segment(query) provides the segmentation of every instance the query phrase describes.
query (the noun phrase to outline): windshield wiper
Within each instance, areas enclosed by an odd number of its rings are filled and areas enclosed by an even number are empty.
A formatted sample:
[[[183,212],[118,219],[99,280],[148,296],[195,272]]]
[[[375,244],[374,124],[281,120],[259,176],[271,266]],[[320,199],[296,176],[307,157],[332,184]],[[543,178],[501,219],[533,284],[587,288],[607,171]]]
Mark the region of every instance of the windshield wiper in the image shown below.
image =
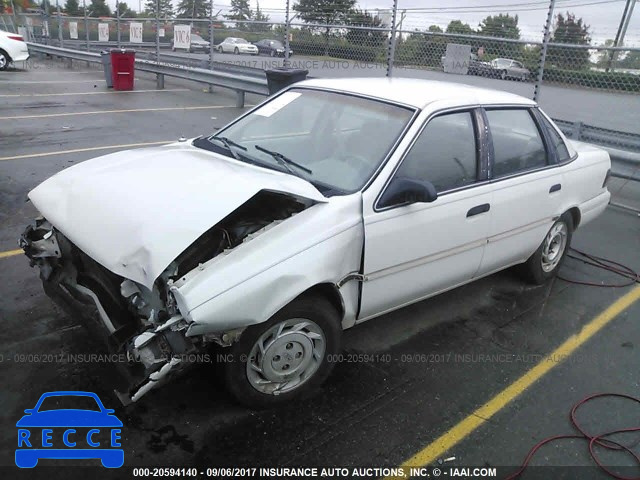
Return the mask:
[[[288,165],[292,165],[304,171],[309,174],[313,174],[312,170],[290,159],[281,153],[267,149],[257,144],[253,146],[258,150],[268,154],[272,156],[279,163],[290,173],[296,175]]]
[[[225,147],[233,156],[237,160],[241,160],[240,156],[231,148],[233,146],[242,150],[245,151],[248,149],[242,145],[235,142],[231,140],[226,137],[217,136],[213,136],[208,138],[209,141],[213,140],[217,140],[221,142]]]

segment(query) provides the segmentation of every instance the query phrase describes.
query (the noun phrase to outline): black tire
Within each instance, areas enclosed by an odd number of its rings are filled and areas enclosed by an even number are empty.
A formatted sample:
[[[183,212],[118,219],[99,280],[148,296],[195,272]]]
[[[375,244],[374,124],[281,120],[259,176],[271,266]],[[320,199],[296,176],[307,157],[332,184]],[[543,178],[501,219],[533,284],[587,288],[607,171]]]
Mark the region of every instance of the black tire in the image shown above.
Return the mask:
[[[570,213],[566,212],[553,224],[545,238],[537,250],[525,263],[520,266],[520,272],[525,279],[531,283],[538,285],[542,285],[548,280],[556,275],[564,262],[571,243],[572,235],[574,228],[573,218]],[[543,251],[547,242],[547,236],[560,224],[564,224],[567,230],[566,237],[566,242],[559,261],[551,270],[546,271],[543,267]]]
[[[295,300],[278,312],[267,322],[249,327],[242,334],[239,341],[230,347],[227,351],[233,361],[227,360],[224,365],[224,377],[228,391],[241,403],[251,408],[266,408],[289,402],[294,399],[303,398],[313,392],[324,382],[331,372],[335,364],[330,358],[341,351],[342,330],[339,314],[331,303],[324,297],[313,295],[305,295]],[[247,371],[247,363],[249,355],[260,337],[272,327],[290,319],[304,319],[312,321],[323,331],[325,343],[325,350],[321,363],[308,379],[292,390],[277,395],[261,392],[250,383]]]
[[[6,70],[11,62],[11,58],[9,56],[4,50],[0,49],[0,71],[2,71]]]

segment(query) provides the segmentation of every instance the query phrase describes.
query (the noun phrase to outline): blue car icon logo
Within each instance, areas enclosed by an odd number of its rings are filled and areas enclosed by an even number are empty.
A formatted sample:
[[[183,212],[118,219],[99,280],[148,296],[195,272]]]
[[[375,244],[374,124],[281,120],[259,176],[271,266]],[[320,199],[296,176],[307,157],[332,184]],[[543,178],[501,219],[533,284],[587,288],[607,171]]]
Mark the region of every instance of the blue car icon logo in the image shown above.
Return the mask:
[[[18,447],[15,452],[15,464],[21,468],[34,468],[40,459],[100,459],[103,466],[109,468],[120,468],[124,462],[124,452],[120,444],[122,422],[113,414],[114,410],[105,408],[97,395],[91,392],[74,391],[45,392],[40,398],[34,408],[25,410],[26,415],[17,422],[18,432]]]

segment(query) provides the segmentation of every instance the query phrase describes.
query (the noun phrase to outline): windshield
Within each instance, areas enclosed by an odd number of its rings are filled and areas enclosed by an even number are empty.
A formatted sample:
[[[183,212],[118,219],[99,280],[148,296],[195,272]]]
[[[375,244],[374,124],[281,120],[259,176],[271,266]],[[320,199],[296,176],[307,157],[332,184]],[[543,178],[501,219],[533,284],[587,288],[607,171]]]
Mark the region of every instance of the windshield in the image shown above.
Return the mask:
[[[269,41],[270,46],[272,46],[278,48],[282,48],[283,46],[283,44],[281,42],[277,41]]]
[[[237,39],[236,39],[235,43],[240,44],[248,44],[250,43],[246,40],[241,38]]]
[[[58,395],[56,396],[51,396],[44,398],[38,410],[39,412],[55,410],[74,409],[97,411],[101,411],[101,410],[95,399],[89,396],[71,395]]]
[[[205,41],[201,36],[196,34],[192,34],[191,36],[191,40],[194,41],[203,42]]]
[[[411,119],[414,111],[406,107],[346,94],[308,89],[292,89],[276,97],[234,124],[217,133],[208,143],[215,146],[216,150],[231,157],[238,156],[240,160],[291,173],[306,179],[326,192],[332,190],[331,194],[345,194],[360,190],[368,181],[385,158]],[[193,144],[207,149],[200,141]]]

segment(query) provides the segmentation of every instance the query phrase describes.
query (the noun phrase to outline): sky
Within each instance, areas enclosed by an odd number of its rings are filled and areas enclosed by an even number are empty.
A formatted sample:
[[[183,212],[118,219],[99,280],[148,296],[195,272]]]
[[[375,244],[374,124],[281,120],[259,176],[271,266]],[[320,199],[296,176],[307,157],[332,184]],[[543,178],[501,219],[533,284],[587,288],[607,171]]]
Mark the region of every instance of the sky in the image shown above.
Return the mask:
[[[540,40],[548,9],[548,0],[398,0],[398,6],[400,10],[406,9],[403,28],[408,30],[419,29],[426,29],[429,25],[436,24],[444,29],[451,20],[459,19],[475,28],[488,15],[503,13],[518,14],[521,38],[529,40]],[[614,39],[625,7],[625,0],[556,0],[555,13],[571,12],[582,18],[590,28],[592,43],[601,45],[607,39]],[[640,47],[640,4],[636,4],[627,32],[625,45]],[[284,21],[285,0],[259,0],[260,8],[275,21]],[[359,0],[358,6],[369,11],[391,9],[394,0]],[[214,0],[214,10],[228,11],[230,0]],[[130,8],[138,9],[138,2],[143,0],[129,0]],[[251,8],[255,9],[257,0],[250,0]],[[115,7],[115,0],[107,0],[111,5]],[[175,6],[178,0],[173,0]]]

